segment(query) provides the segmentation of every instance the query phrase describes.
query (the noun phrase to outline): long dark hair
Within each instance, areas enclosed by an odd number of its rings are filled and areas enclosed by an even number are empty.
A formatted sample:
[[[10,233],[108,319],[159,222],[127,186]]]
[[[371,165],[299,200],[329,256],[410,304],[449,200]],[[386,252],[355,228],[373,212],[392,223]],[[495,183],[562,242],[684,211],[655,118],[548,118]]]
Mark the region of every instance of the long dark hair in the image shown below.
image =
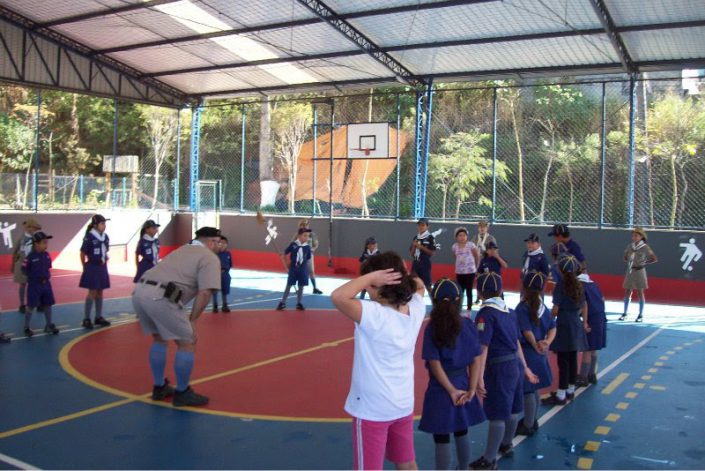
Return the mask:
[[[364,275],[374,271],[392,268],[394,271],[402,273],[402,277],[399,284],[395,285],[386,285],[379,288],[378,292],[380,297],[386,300],[390,305],[397,306],[407,304],[411,299],[417,288],[415,279],[409,275],[402,259],[398,254],[392,251],[377,254],[370,257],[360,266],[360,275]]]
[[[583,289],[582,285],[578,280],[574,272],[565,272],[561,271],[564,292],[566,293],[567,297],[575,303],[579,303],[583,297]]]
[[[462,326],[460,312],[461,304],[460,299],[453,300],[445,299],[434,301],[432,310],[430,316],[430,325],[432,328],[432,336],[434,344],[440,348],[454,348],[456,340],[461,331]]]
[[[535,325],[539,326],[539,312],[542,303],[541,298],[541,292],[535,289],[525,288],[524,291],[524,302],[528,305],[531,322]]]

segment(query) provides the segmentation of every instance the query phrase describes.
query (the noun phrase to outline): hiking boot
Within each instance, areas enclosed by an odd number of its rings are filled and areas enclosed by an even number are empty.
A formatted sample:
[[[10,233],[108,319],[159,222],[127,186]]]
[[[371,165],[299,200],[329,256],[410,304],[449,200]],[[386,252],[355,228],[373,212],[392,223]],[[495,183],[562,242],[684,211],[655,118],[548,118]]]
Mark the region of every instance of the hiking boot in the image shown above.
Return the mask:
[[[87,318],[83,320],[81,325],[86,329],[90,329],[89,330],[94,328],[94,326],[91,320]]]
[[[507,443],[509,444],[501,444],[499,448],[499,454],[503,456],[508,458],[513,456],[514,453],[512,443]]]
[[[297,303],[296,306],[296,310],[303,311],[305,310],[305,308],[302,303]]]
[[[285,310],[286,306],[284,302],[281,302],[277,305],[276,310],[281,311]]]
[[[224,305],[222,308],[222,312],[225,313],[229,313],[231,311],[228,305]]]
[[[588,382],[592,384],[597,384],[597,379],[596,374],[589,374],[587,378]]]
[[[313,294],[322,294],[324,293],[320,290],[316,288],[313,289]]]
[[[156,401],[161,400],[174,396],[175,392],[175,388],[169,384],[169,381],[165,377],[163,385],[159,386],[153,386],[153,389],[151,399]]]
[[[469,464],[469,469],[476,470],[493,470],[497,469],[496,460],[489,461],[483,456]]]
[[[181,392],[175,391],[174,395],[173,404],[174,407],[194,406],[200,406],[208,404],[209,400],[208,397],[198,394],[189,386],[187,389]]]
[[[25,328],[24,331],[24,333],[27,338],[31,338],[34,334],[34,332],[29,328]]]
[[[97,326],[102,327],[106,327],[111,325],[111,322],[107,320],[101,316],[102,317],[98,317],[94,320],[94,324]]]
[[[523,420],[520,420],[517,427],[515,435],[517,435],[532,436],[535,432],[532,427],[530,428],[525,425]]]
[[[50,323],[52,324],[47,324],[44,328],[44,332],[47,333],[51,333],[52,335],[56,335],[59,333],[59,329],[54,325],[56,324]]]
[[[552,392],[550,396],[547,398],[541,400],[542,404],[547,405],[553,406],[558,405],[566,405],[568,401],[567,397],[563,399],[559,399],[556,393]]]

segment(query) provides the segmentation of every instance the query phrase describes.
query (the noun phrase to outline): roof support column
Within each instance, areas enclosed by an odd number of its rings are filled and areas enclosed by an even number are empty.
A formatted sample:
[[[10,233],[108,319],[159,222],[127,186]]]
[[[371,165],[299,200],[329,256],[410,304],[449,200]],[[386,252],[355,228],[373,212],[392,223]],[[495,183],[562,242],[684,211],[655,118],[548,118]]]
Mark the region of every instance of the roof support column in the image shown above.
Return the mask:
[[[192,106],[191,136],[190,145],[190,156],[189,167],[190,165],[189,210],[192,212],[198,212],[199,208],[198,193],[197,188],[199,179],[200,153],[200,140],[202,105]]]
[[[425,216],[428,164],[428,156],[430,140],[431,123],[432,115],[432,102],[433,90],[432,81],[428,82],[425,92],[418,89],[416,96],[415,139],[416,162],[415,171],[414,218],[420,218]]]

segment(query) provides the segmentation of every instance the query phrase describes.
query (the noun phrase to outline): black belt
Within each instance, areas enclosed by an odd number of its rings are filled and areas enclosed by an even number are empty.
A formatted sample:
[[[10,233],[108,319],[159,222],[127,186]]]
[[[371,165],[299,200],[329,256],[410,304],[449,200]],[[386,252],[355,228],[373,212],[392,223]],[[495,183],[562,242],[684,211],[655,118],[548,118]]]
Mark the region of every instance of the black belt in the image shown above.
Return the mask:
[[[501,363],[513,360],[519,357],[517,353],[511,353],[513,354],[509,354],[492,358],[491,358],[487,360],[487,364],[490,365]]]
[[[632,271],[637,271],[645,268],[645,266],[634,266],[630,269],[632,269]]]
[[[449,369],[443,368],[444,371],[449,378],[452,377],[464,376],[467,375],[467,368]]]
[[[152,280],[139,279],[139,283],[155,286],[159,288],[166,289],[166,285]]]
[[[49,281],[49,278],[29,278],[29,281],[38,283],[45,284]]]

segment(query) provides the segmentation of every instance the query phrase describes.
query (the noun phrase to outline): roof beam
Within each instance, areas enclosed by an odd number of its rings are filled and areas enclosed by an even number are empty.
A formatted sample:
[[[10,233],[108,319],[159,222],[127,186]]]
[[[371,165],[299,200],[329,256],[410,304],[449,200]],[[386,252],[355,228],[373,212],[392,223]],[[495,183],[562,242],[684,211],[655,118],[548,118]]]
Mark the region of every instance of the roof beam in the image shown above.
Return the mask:
[[[629,73],[637,73],[638,69],[618,32],[615,24],[604,1],[605,0],[589,0],[598,17],[606,33],[622,64],[625,71]]]
[[[344,86],[365,85],[376,85],[394,83],[398,85],[395,75],[387,77],[372,79],[359,79],[342,81],[320,82],[307,83],[255,88],[223,90],[208,92],[207,96],[216,96],[242,94],[263,94],[267,95],[273,92],[286,92],[303,89],[311,89],[332,88]]]
[[[108,9],[61,18],[43,23],[37,24],[37,29],[48,28],[66,24],[84,21],[100,17],[119,14],[153,7],[165,4],[174,3],[181,0],[152,0],[141,3],[137,3],[115,8]]]

